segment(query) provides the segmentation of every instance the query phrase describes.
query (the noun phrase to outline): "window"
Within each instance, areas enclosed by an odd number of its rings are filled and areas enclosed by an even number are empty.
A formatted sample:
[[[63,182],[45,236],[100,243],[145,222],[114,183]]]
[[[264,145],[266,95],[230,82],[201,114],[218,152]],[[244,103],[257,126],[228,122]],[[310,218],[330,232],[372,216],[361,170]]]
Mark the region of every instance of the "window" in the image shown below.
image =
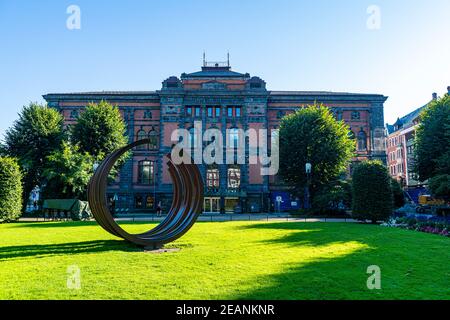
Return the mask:
[[[70,117],[71,119],[75,119],[78,118],[78,111],[76,110],[72,110],[70,113]]]
[[[360,112],[355,111],[351,113],[351,120],[360,120],[361,117]]]
[[[206,183],[208,188],[219,188],[219,169],[215,168],[209,168],[208,170],[207,168],[206,179]]]
[[[237,148],[239,145],[239,129],[235,128],[231,128],[230,130],[229,128],[229,143],[230,143],[229,147],[232,148]]]
[[[152,112],[147,110],[144,112],[144,114],[143,118],[146,119],[152,119]]]
[[[235,189],[239,189],[240,187],[241,177],[241,173],[240,168],[233,167],[235,168],[229,168],[228,171],[228,188]]]
[[[221,108],[219,107],[210,106],[208,107],[207,108],[207,117],[212,118],[216,117],[220,117],[221,113]]]
[[[227,116],[230,117],[241,117],[241,107],[236,107],[230,106],[228,107],[227,108]]]
[[[200,117],[201,115],[201,109],[200,107],[196,107],[194,108],[195,112],[195,117]]]
[[[148,137],[150,140],[149,145],[149,149],[152,150],[158,149],[158,133],[154,130],[153,130],[149,132],[149,137]]]
[[[196,148],[198,147],[197,143],[198,144],[196,131],[194,127],[193,127],[189,129],[190,141],[189,140],[190,146],[188,147],[192,148]]]
[[[144,160],[145,161],[140,161],[138,167],[139,172],[138,179],[138,183],[141,184],[150,185],[154,183],[154,161]]]
[[[139,195],[138,195],[136,196],[135,197],[135,208],[142,208],[143,201],[143,197]]]
[[[139,141],[147,138],[147,135],[145,131],[141,129],[142,130],[139,130],[136,136],[136,141]],[[138,150],[144,150],[146,149],[146,145],[141,145],[135,148]]]
[[[357,147],[358,151],[363,151],[367,149],[367,137],[364,131],[361,128],[361,130],[358,134],[358,138]]]
[[[278,111],[277,114],[277,119],[279,119],[283,118],[286,114],[286,112],[282,111]]]
[[[185,111],[185,115],[188,117],[192,116],[192,107],[186,107]]]
[[[147,196],[146,199],[146,208],[153,208],[154,206],[154,198],[151,196]]]

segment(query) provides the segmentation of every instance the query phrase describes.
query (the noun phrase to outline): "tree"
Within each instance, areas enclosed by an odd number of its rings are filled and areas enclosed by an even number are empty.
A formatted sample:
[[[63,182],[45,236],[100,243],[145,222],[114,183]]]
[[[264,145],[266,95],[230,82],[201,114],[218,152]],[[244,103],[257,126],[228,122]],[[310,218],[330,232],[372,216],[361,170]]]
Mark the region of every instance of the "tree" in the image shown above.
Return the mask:
[[[86,200],[86,187],[93,173],[94,158],[86,152],[84,153],[80,152],[78,145],[72,145],[68,142],[63,142],[61,149],[55,151],[47,157],[47,167],[44,171],[44,175],[47,179],[47,184],[42,197],[49,199],[70,199],[74,198],[82,200]]]
[[[448,200],[450,199],[450,175],[446,174],[442,174],[432,177],[429,181],[429,187],[431,192],[434,197],[441,198]]]
[[[415,162],[416,166],[415,170],[419,175],[420,181],[425,181],[435,176],[443,174],[450,175],[450,95],[446,94],[443,98],[431,102],[425,109],[421,115],[421,122],[416,134],[415,149]]]
[[[81,113],[76,124],[72,127],[71,138],[72,144],[79,145],[79,151],[83,153],[87,152],[97,161],[101,161],[107,155],[119,148],[127,145],[126,129],[126,125],[121,116],[118,108],[102,100],[99,104],[90,104],[86,107],[85,111]]]
[[[286,182],[294,186],[299,194],[308,181],[305,172],[305,163],[312,163],[311,189],[312,196],[325,185],[334,180],[346,170],[355,150],[355,143],[349,136],[349,127],[342,121],[337,121],[328,108],[322,105],[314,105],[300,109],[282,119],[279,132],[280,142],[280,168],[279,173]]]
[[[393,204],[393,196],[391,180],[387,169],[381,161],[365,161],[354,167],[352,178],[353,183],[352,190],[352,214],[355,219],[362,220],[369,220],[373,223],[382,220],[386,220],[392,214]]]
[[[41,105],[32,102],[29,106],[25,106],[19,115],[19,119],[15,121],[12,127],[6,131],[5,138],[5,151],[9,156],[17,158],[20,166],[24,175],[23,200],[24,207],[29,196],[34,187],[42,184],[42,174],[44,169],[47,156],[60,147],[61,143],[64,138],[63,123],[63,117],[54,109]]]
[[[394,209],[395,208],[399,208],[405,205],[405,200],[404,193],[399,182],[396,179],[392,178],[391,179],[391,188],[393,196]]]
[[[15,220],[20,217],[22,206],[22,176],[19,165],[15,159],[8,157],[0,157],[0,222],[6,222]]]
[[[312,206],[314,213],[327,215],[332,214],[345,214],[345,209],[351,207],[352,192],[351,181],[347,180],[337,180],[331,182],[316,193],[315,197],[314,197]]]

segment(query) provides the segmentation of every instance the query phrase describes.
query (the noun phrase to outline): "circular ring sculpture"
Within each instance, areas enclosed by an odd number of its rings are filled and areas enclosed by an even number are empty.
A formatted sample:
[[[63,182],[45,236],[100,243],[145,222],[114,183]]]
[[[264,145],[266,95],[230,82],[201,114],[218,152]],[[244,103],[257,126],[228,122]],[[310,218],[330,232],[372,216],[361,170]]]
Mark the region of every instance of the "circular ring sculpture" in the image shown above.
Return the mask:
[[[173,241],[184,235],[193,225],[201,212],[203,197],[203,184],[201,175],[198,167],[194,164],[184,164],[176,165],[172,160],[170,154],[167,155],[168,161],[168,170],[173,183],[173,201],[166,217],[153,229],[147,232],[139,234],[130,234],[118,225],[113,218],[107,204],[107,197],[106,193],[108,176],[111,169],[120,157],[125,153],[135,147],[150,143],[151,139],[144,139],[128,145],[112,153],[99,165],[91,179],[88,188],[88,200],[93,215],[95,219],[103,229],[116,236],[140,246],[151,249],[161,248],[165,244]]]

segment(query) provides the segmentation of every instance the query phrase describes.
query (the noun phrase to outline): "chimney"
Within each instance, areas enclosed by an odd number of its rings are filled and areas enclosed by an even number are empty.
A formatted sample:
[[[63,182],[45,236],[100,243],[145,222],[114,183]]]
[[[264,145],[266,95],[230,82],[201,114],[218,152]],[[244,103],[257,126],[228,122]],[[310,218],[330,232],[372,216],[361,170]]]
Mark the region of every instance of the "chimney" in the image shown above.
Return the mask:
[[[437,100],[437,93],[433,93],[432,95],[432,99],[435,100]]]

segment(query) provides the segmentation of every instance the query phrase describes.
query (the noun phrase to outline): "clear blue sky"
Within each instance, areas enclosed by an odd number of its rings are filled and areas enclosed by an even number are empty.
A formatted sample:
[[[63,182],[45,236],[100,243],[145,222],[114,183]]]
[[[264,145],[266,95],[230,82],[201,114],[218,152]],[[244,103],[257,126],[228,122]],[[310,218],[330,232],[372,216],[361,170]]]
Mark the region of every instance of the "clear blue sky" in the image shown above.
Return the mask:
[[[42,102],[42,93],[108,90],[155,90],[161,88],[161,82],[169,76],[199,70],[204,49],[209,60],[223,60],[230,50],[232,69],[259,76],[266,80],[270,90],[321,90],[380,93],[390,97],[385,106],[385,120],[390,122],[427,102],[435,90],[441,96],[450,84],[450,0],[409,1],[405,0],[321,0],[317,1],[205,0],[138,1],[46,0],[35,1],[17,0],[0,0],[0,137],[16,118],[21,107],[31,101]],[[81,30],[66,29],[67,7],[72,4],[78,5],[81,10]],[[368,18],[367,9],[373,3],[381,8],[381,30],[369,30],[365,24]]]

